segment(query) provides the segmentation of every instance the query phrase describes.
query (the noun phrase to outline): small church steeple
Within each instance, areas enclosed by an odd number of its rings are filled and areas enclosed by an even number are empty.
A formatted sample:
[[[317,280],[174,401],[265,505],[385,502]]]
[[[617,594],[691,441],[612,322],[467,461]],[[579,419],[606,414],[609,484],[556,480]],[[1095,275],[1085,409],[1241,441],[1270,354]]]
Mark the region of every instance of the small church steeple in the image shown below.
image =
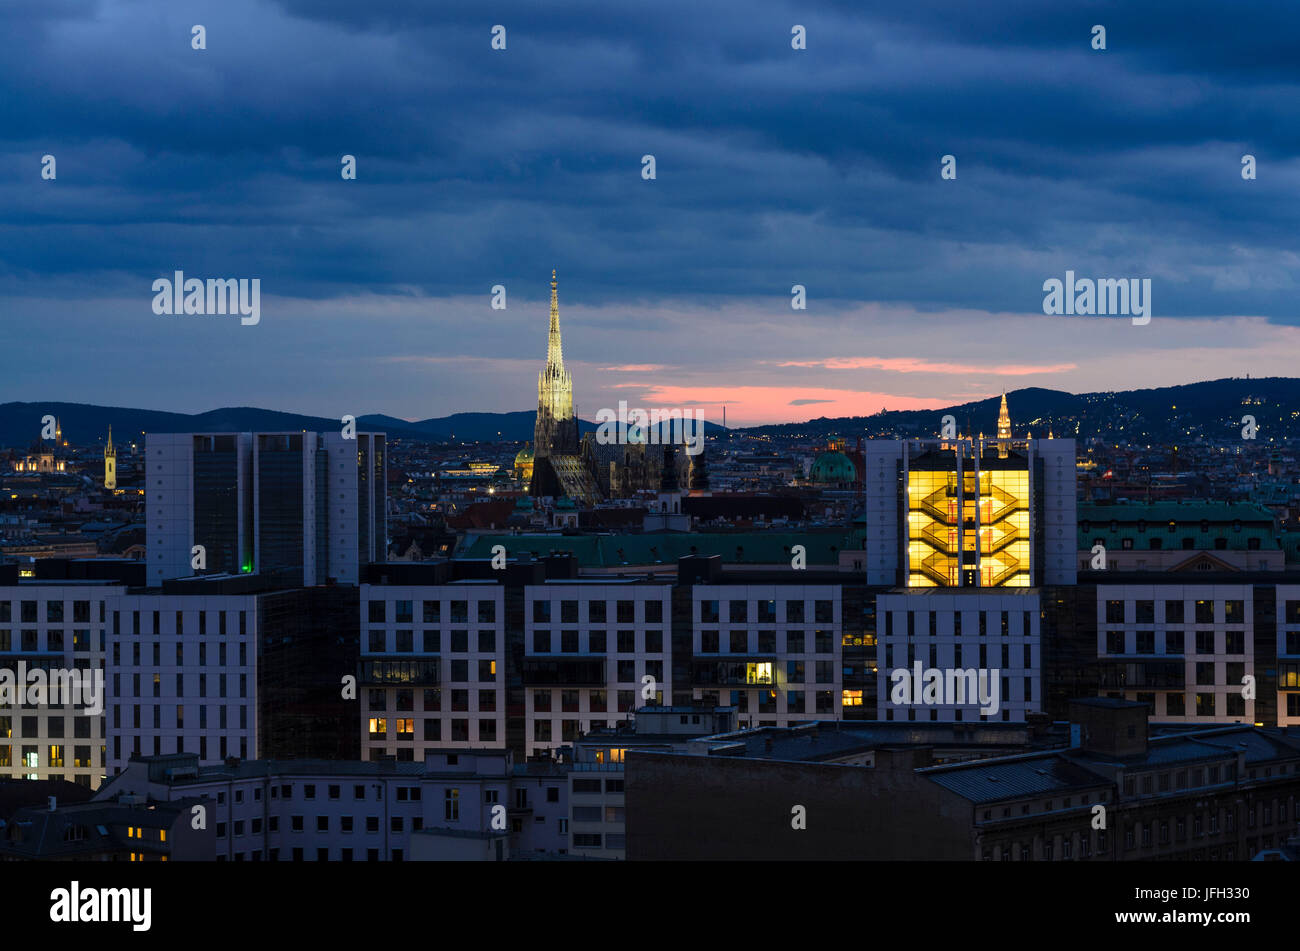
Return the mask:
[[[111,426],[110,424],[107,442],[104,451],[104,459],[105,467],[104,484],[105,488],[111,490],[116,488],[116,450],[113,444]]]

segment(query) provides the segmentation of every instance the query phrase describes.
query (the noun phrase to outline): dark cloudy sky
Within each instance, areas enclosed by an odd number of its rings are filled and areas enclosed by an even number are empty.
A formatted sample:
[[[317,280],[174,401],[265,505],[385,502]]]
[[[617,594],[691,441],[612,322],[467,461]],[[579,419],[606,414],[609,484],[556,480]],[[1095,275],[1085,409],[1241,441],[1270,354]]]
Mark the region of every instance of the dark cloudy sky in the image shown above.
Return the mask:
[[[74,400],[190,412],[239,404],[328,415],[382,412],[414,420],[458,411],[531,409],[545,349],[549,271],[558,269],[566,356],[583,416],[615,405],[728,407],[728,422],[761,422],[939,405],[1031,385],[1085,392],[1257,373],[1296,375],[1300,172],[1300,5],[1279,3],[1156,3],[702,0],[453,3],[410,0],[3,0],[0,16],[0,400]],[[1071,269],[1081,276],[1151,278],[1153,321],[1044,316],[1042,283]],[[188,276],[261,279],[262,321],[154,315],[151,282],[179,268]],[[340,156],[357,156],[358,180],[341,180]],[[807,286],[808,310],[790,309],[791,285]],[[489,308],[492,285],[506,285],[508,309]],[[942,155],[957,157],[957,180],[940,180]],[[41,156],[57,157],[57,181],[41,180]],[[1258,180],[1241,179],[1244,153],[1258,158]],[[207,50],[191,50],[192,25],[206,26]],[[506,26],[507,50],[490,49],[493,25]],[[806,26],[807,50],[791,49],[792,25]],[[1107,50],[1091,49],[1092,25],[1106,26]],[[642,155],[656,156],[657,180],[641,179]]]

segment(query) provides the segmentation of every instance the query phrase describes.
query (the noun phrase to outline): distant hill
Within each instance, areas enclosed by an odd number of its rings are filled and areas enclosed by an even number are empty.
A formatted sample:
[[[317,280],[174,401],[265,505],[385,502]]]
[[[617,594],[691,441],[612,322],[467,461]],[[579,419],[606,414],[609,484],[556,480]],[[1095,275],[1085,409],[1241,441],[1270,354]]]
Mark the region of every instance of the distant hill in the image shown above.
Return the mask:
[[[1007,392],[1009,409],[1016,434],[1058,435],[1138,443],[1175,442],[1201,436],[1219,438],[1240,432],[1242,416],[1254,416],[1260,440],[1300,438],[1300,378],[1243,379],[1233,378],[1152,389],[1076,394],[1041,388],[1026,388]],[[39,436],[42,415],[57,415],[68,441],[79,446],[101,444],[110,424],[118,441],[137,437],[142,432],[331,430],[340,427],[340,420],[246,407],[228,407],[193,415],[158,411],[57,402],[13,402],[0,405],[0,447],[27,447]],[[995,434],[999,397],[934,410],[885,412],[863,417],[818,418],[804,422],[749,428],[735,432],[774,436],[900,438],[939,433],[944,415],[953,415],[961,432]],[[394,437],[436,442],[484,442],[532,440],[535,422],[534,410],[505,413],[464,413],[412,422],[383,415],[358,416],[358,428],[385,431]],[[596,423],[580,420],[580,432],[594,431]],[[707,422],[706,431],[711,434],[726,431],[720,426]]]
[[[51,415],[58,417],[66,439],[73,445],[94,445],[102,443],[111,424],[117,442],[128,441],[148,432],[187,432],[332,430],[340,428],[341,420],[247,407],[230,407],[192,414],[58,402],[12,402],[0,404],[0,448],[27,448],[40,434],[42,416]],[[536,411],[522,411],[506,413],[460,413],[445,417],[411,422],[380,414],[357,417],[358,429],[383,431],[394,437],[434,442],[484,442],[532,440],[534,432]],[[593,431],[597,424],[580,419],[579,432]],[[706,422],[706,432],[713,434],[723,428]]]
[[[1008,407],[1015,433],[1081,438],[1101,437],[1114,442],[1125,440],[1133,444],[1166,443],[1200,437],[1221,438],[1240,433],[1244,415],[1254,416],[1259,440],[1300,438],[1300,379],[1273,377],[1269,378],[1231,378],[1151,389],[1075,394],[1041,388],[1026,388],[1007,392]],[[1001,396],[934,410],[885,412],[863,417],[820,418],[799,423],[754,427],[741,431],[752,435],[789,436],[895,438],[938,434],[944,415],[954,415],[960,433],[994,435]]]

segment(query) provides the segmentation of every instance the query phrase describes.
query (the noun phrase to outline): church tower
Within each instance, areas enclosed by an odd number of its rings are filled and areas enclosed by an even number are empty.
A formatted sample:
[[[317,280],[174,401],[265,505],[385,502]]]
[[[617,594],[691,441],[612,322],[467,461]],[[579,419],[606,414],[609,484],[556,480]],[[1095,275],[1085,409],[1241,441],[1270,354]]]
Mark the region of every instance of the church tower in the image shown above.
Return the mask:
[[[112,439],[111,425],[110,425],[107,443],[104,450],[104,488],[111,490],[116,488],[116,451]]]
[[[537,497],[579,494],[586,494],[589,488],[575,468],[580,463],[578,425],[573,409],[572,378],[564,367],[560,329],[556,278],[554,269],[552,273],[547,359],[538,381],[538,401],[533,449],[534,457],[530,494]],[[571,476],[567,492],[562,484],[565,476]]]
[[[557,285],[554,269],[552,273],[547,357],[546,366],[538,377],[538,408],[535,426],[534,456],[575,454],[579,447],[577,422],[573,412],[572,378],[564,368],[558,306]]]
[[[997,424],[998,453],[1000,458],[1007,458],[1012,437],[1011,426],[1005,391],[1002,395]]]

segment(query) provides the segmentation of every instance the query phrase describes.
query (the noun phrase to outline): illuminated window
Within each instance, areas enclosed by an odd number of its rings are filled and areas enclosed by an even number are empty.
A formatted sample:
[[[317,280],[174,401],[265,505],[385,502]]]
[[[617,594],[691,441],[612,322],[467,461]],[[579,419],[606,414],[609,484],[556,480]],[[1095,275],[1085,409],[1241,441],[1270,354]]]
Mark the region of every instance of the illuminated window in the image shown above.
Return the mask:
[[[160,841],[165,843],[166,839],[166,830],[160,830]]]
[[[863,690],[846,690],[842,690],[842,706],[862,706],[863,702]]]
[[[771,662],[751,662],[746,664],[746,684],[773,684],[773,666]]]
[[[369,719],[369,730],[371,738],[385,738],[387,731],[387,727],[386,718],[382,717],[374,717]]]
[[[134,838],[134,827],[128,827],[128,838]]]

